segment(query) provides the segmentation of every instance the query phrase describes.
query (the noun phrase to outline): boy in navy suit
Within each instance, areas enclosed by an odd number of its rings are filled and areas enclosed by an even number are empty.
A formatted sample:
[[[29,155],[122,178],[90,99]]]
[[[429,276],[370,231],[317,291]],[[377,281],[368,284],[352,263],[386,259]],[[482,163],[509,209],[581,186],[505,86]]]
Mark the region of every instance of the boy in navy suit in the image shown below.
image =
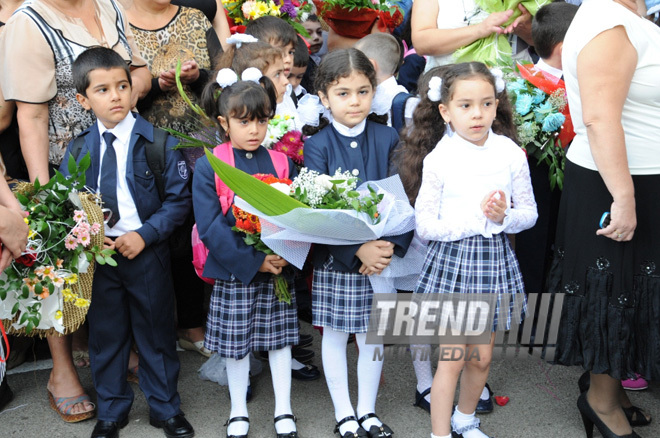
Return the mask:
[[[134,395],[126,380],[132,336],[140,353],[139,381],[150,408],[150,425],[164,429],[166,437],[187,438],[194,436],[193,428],[181,413],[177,382],[180,365],[175,347],[174,294],[170,273],[168,239],[173,230],[183,222],[191,206],[191,196],[187,186],[188,172],[181,154],[171,148],[178,142],[173,137],[167,137],[163,176],[164,194],[161,202],[153,174],[146,161],[146,143],[153,142],[155,128],[140,116],[131,112],[131,78],[129,69],[123,59],[110,49],[95,47],[82,53],[73,64],[73,79],[77,89],[77,99],[84,108],[94,112],[98,122],[80,134],[85,143],[76,158],[80,160],[89,152],[92,164],[86,173],[87,185],[102,195],[104,206],[112,212],[105,225],[105,246],[116,250],[117,267],[97,265],[93,282],[92,303],[89,310],[89,349],[92,373],[97,394],[98,419],[91,438],[115,438],[127,423]],[[68,158],[64,158],[61,170],[66,175]],[[69,146],[67,155],[72,153],[73,141]]]

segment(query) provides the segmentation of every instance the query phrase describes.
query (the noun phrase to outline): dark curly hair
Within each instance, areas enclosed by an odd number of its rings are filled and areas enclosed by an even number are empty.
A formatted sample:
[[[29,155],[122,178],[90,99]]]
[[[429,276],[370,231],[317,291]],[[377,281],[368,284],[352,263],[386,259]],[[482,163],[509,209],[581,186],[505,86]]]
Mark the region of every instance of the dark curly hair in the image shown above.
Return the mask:
[[[469,79],[476,77],[486,79],[495,89],[495,78],[485,64],[478,62],[471,62],[444,66],[436,67],[423,74],[420,78],[418,85],[421,100],[413,114],[413,124],[402,131],[400,138],[400,145],[393,159],[393,165],[398,171],[411,204],[413,207],[421,185],[422,178],[423,160],[435,147],[446,132],[446,124],[439,112],[439,103],[448,104],[453,97],[454,85],[457,81]],[[496,93],[496,97],[499,101],[495,119],[492,126],[493,132],[506,136],[517,142],[516,129],[513,120],[512,108],[505,88],[501,93]],[[431,101],[428,96],[430,79],[436,76],[442,78],[441,102]]]

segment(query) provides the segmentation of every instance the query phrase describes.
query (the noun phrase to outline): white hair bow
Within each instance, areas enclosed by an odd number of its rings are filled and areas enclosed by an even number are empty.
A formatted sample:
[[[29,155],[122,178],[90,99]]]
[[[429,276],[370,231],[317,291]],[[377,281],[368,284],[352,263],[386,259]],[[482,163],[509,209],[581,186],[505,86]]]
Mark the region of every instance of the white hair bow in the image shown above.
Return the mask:
[[[226,39],[227,44],[235,44],[237,49],[240,48],[243,43],[253,43],[259,40],[252,35],[246,34],[237,33],[232,35]]]
[[[496,91],[498,94],[504,91],[505,87],[505,82],[503,78],[503,72],[498,68],[491,68],[490,71],[493,76],[495,79],[495,85]]]
[[[441,101],[442,97],[442,78],[438,77],[439,76],[435,76],[430,79],[429,84],[429,89],[427,95],[429,99],[433,102],[437,102]]]
[[[230,86],[234,84],[239,81],[239,76],[232,70],[228,68],[223,68],[218,72],[216,77],[216,81],[220,87],[225,88]],[[259,81],[263,75],[260,70],[254,67],[251,67],[244,70],[241,75],[240,80],[246,81],[250,81],[259,84]]]
[[[298,101],[298,116],[300,120],[304,125],[317,126],[319,125],[319,116],[324,113],[325,109],[323,105],[321,104],[318,96],[310,94],[306,94]]]

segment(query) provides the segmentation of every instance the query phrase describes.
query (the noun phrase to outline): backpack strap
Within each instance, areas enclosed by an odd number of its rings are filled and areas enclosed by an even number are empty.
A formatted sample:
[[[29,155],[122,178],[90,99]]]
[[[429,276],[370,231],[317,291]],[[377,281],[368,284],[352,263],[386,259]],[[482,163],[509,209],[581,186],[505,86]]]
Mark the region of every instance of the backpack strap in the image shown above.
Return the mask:
[[[85,137],[83,136],[78,136],[74,138],[72,146],[69,153],[73,158],[77,161],[79,155],[84,145],[85,141]]]
[[[395,96],[392,103],[392,109],[391,113],[392,123],[392,127],[396,129],[397,133],[401,131],[401,129],[405,127],[405,109],[407,100],[413,96],[406,92],[401,92]]]
[[[168,134],[166,131],[156,128],[154,128],[154,138],[153,142],[145,142],[145,148],[147,164],[154,176],[155,182],[161,202],[165,199],[165,189],[163,175],[165,170],[166,160],[165,156],[166,152],[166,145]]]
[[[233,202],[234,193],[216,174],[215,179],[216,191],[221,204],[223,215],[226,215]],[[279,178],[288,178],[289,172],[290,171],[288,157],[284,154],[280,152],[268,149],[269,153],[277,174]],[[216,157],[235,168],[235,161],[232,144],[227,142],[214,147],[213,152]]]

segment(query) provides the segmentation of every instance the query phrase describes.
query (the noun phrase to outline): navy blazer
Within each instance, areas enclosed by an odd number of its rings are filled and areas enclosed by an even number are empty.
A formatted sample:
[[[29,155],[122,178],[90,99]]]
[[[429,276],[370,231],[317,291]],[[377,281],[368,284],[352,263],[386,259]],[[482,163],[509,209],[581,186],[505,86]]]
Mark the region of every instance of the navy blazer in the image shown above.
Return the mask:
[[[173,148],[179,142],[173,137],[169,135],[167,141],[165,170],[163,175],[165,198],[161,203],[153,175],[147,163],[145,147],[145,141],[154,141],[154,126],[139,115],[134,113],[136,119],[131,136],[127,157],[126,176],[129,189],[143,225],[135,231],[141,236],[147,246],[167,240],[174,230],[184,222],[191,208],[191,195],[188,185],[189,172],[181,153]],[[88,152],[92,163],[86,172],[86,185],[96,191],[100,168],[100,136],[97,123],[94,124],[79,135],[86,139],[77,159],[78,163]],[[68,162],[73,141],[70,141],[59,171],[68,176]]]
[[[347,137],[340,134],[331,124],[306,140],[304,148],[304,163],[306,167],[324,174],[334,175],[336,170],[349,171],[363,182],[383,179],[389,176],[390,158],[398,143],[399,138],[395,129],[372,121],[367,121],[364,132],[355,137]],[[333,255],[334,259],[332,269],[347,272],[358,272],[362,263],[355,255],[361,244],[336,246],[324,245],[315,245],[313,263],[317,267],[321,267],[326,261],[329,254]],[[404,256],[411,241],[414,233],[412,231],[399,236],[390,236],[382,238],[395,244],[394,253],[400,257]]]
[[[193,183],[193,204],[197,228],[200,237],[209,251],[208,257],[204,268],[203,275],[208,278],[228,280],[233,276],[246,285],[254,282],[269,281],[271,274],[260,273],[259,270],[267,254],[256,250],[243,242],[243,234],[231,230],[236,221],[230,208],[226,215],[223,215],[215,184],[215,174],[206,156],[203,156],[196,161]],[[246,158],[246,151],[234,149],[235,167],[250,174],[260,173],[277,175],[269,153],[264,147],[260,147],[252,153],[252,158]],[[297,176],[297,169],[289,158],[289,179]]]

